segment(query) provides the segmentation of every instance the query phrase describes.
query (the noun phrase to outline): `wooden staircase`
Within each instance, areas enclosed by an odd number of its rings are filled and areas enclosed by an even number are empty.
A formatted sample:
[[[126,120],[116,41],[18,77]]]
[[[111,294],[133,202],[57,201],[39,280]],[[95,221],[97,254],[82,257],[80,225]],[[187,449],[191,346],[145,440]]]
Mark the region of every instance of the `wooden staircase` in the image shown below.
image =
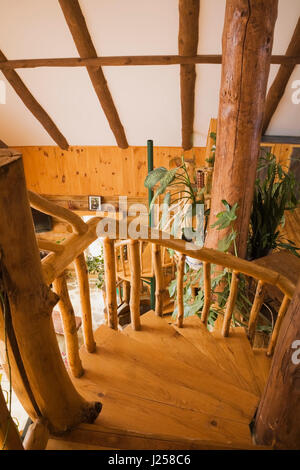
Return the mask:
[[[141,318],[142,329],[136,332],[129,325],[122,333],[102,325],[95,334],[97,353],[89,354],[82,346],[80,354],[85,373],[81,379],[71,378],[79,393],[89,401],[101,401],[104,407],[93,425],[82,424],[63,437],[50,436],[47,449],[95,449],[257,449],[252,442],[250,428],[264,385],[267,379],[271,360],[263,353],[252,349],[243,328],[234,329],[228,338],[219,337],[219,332],[210,333],[197,316],[186,318],[183,328],[178,328],[150,311]]]

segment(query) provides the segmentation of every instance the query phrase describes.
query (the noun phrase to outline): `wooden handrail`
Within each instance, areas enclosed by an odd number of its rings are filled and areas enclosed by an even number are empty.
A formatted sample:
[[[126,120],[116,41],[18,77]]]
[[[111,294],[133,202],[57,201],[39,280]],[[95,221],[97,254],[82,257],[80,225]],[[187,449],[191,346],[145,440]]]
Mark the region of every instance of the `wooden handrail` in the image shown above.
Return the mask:
[[[46,214],[50,215],[70,224],[75,234],[83,234],[87,232],[88,228],[84,221],[75,213],[65,208],[54,203],[31,191],[28,191],[30,206]]]

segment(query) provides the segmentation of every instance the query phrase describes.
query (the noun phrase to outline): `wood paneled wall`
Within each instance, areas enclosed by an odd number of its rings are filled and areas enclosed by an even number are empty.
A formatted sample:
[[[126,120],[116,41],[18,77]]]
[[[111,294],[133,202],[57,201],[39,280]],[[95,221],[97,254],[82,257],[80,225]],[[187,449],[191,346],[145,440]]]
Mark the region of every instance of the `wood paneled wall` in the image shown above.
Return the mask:
[[[135,198],[147,198],[147,191],[144,186],[144,182],[147,172],[147,147],[130,147],[125,150],[114,147],[98,147],[94,146],[72,147],[68,151],[64,151],[54,146],[44,147],[17,147],[22,152],[28,188],[41,194],[75,196],[99,195],[104,197],[111,196],[125,195]],[[154,167],[162,166],[170,168],[180,163],[180,158],[183,153],[182,149],[177,147],[155,147],[154,152]],[[184,153],[186,159],[192,166],[200,167],[205,165],[205,147],[203,148],[195,148]]]

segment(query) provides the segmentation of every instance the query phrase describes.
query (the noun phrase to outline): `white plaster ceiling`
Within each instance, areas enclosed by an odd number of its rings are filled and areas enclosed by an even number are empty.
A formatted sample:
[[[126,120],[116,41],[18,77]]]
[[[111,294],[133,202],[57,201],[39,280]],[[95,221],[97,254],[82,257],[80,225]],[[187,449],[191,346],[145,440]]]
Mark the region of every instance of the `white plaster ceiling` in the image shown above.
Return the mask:
[[[140,67],[103,67],[104,73],[130,145],[145,145],[148,138],[153,139],[156,146],[181,146],[181,128],[179,66],[145,66]],[[134,55],[177,54],[178,22],[178,0],[79,0],[98,55]],[[18,70],[19,74],[32,93],[49,114],[71,145],[115,145],[115,140],[106,120],[85,68],[40,68]],[[78,57],[77,51],[57,0],[0,0],[0,48],[9,59],[61,57]],[[0,138],[10,146],[33,145],[54,145],[53,141],[23,104],[8,83],[6,104],[0,104]],[[196,96],[194,131],[194,146],[205,145],[210,117],[217,117],[221,69],[220,65],[197,65]],[[225,5],[225,0],[201,0],[199,27],[199,54],[220,54]],[[292,82],[300,77],[300,66],[297,66],[282,100],[272,120],[267,134],[280,135],[300,135],[300,106],[292,103]],[[300,0],[279,0],[279,13],[276,27],[273,54],[284,54],[288,45],[300,13]],[[275,77],[278,66],[273,65],[271,69],[269,85]],[[5,80],[1,72],[0,79]]]

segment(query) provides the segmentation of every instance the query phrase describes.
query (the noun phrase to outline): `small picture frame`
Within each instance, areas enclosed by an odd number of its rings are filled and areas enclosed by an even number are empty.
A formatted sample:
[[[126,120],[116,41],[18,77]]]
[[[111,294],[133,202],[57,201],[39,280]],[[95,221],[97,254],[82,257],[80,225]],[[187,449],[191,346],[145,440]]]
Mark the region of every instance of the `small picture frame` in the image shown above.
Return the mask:
[[[92,211],[97,211],[101,209],[101,197],[99,196],[89,196],[89,210]]]

